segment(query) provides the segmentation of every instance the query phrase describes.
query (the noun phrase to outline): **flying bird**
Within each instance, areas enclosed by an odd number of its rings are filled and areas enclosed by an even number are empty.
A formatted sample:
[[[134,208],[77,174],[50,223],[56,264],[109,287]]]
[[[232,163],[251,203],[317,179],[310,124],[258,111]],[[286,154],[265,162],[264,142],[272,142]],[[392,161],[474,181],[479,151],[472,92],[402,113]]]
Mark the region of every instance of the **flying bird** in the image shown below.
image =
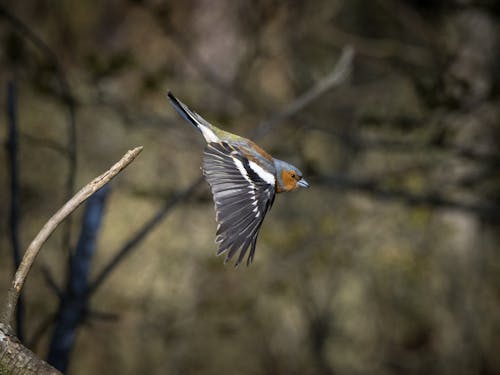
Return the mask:
[[[239,251],[239,256],[235,263],[236,268],[242,261],[250,247],[250,251],[247,260],[247,267],[253,261],[257,238],[265,216],[271,207],[277,193],[288,192],[295,190],[299,187],[308,188],[309,185],[298,168],[286,162],[274,158],[252,141],[220,129],[211,124],[189,108],[168,91],[167,96],[178,113],[192,125],[200,131],[207,143],[204,150],[202,172],[210,187],[215,205],[217,227],[216,240],[218,247],[217,255],[227,253],[225,263],[231,260],[234,255]]]

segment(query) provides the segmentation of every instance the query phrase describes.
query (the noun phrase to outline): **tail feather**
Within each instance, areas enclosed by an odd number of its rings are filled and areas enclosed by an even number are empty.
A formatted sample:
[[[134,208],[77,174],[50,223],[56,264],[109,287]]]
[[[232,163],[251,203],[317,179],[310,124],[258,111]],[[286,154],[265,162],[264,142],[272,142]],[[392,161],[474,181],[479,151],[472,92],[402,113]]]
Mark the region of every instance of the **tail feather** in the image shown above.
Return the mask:
[[[200,116],[192,112],[185,104],[180,101],[169,91],[168,90],[167,96],[170,101],[178,113],[191,124],[196,128],[200,131],[199,127],[198,129],[199,121],[195,118]]]
[[[198,129],[203,135],[207,142],[215,142],[219,141],[213,130],[213,126],[199,115],[195,112],[191,110],[183,103],[179,100],[168,90],[167,96],[170,101],[178,113],[186,120],[192,125]]]

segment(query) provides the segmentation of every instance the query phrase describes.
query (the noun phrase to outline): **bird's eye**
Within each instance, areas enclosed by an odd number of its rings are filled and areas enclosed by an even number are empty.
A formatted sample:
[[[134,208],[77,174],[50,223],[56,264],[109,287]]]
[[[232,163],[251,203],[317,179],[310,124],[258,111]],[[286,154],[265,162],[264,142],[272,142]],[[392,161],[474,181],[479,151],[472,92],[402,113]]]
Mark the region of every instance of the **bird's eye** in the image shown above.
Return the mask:
[[[296,177],[297,176],[293,173],[292,172],[291,177],[295,179]]]

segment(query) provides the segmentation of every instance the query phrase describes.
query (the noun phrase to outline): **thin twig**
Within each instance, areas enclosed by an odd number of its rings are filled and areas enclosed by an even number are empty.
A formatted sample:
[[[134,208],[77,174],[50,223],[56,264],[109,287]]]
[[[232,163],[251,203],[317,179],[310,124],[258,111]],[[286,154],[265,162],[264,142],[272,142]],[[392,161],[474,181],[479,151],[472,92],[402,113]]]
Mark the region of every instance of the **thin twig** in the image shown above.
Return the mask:
[[[114,165],[107,171],[93,180],[85,186],[68,201],[50,218],[30,244],[15,275],[7,296],[0,319],[0,323],[3,323],[6,327],[11,327],[12,320],[19,296],[27,276],[42,246],[58,225],[82,203],[119,173],[134,160],[144,147],[141,146],[129,151]]]

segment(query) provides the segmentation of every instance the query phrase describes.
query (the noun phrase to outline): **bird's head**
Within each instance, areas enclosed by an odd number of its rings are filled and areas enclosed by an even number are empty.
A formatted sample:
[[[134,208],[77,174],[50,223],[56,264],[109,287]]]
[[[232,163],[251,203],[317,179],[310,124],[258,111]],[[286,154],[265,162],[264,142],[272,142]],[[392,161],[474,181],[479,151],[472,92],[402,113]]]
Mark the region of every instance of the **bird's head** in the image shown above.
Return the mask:
[[[299,169],[292,165],[283,161],[275,159],[275,164],[277,172],[277,192],[287,192],[292,191],[300,187],[307,188],[309,187],[309,183],[304,179],[302,173]]]

